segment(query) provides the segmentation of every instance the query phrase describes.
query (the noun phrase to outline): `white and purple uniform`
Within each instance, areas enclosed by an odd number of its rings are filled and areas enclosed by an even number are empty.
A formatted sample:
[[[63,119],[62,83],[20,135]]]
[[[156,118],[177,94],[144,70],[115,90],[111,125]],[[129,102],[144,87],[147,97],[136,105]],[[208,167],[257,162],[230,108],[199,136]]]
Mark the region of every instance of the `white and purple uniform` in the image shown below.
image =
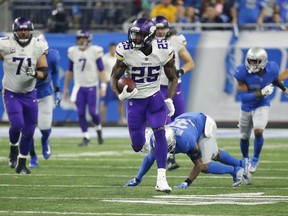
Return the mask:
[[[127,110],[129,131],[132,142],[132,147],[136,153],[140,151],[145,143],[145,133],[146,123],[148,122],[151,128],[155,129],[164,127],[167,118],[166,105],[163,97],[160,91],[160,77],[161,73],[164,73],[162,69],[165,64],[173,58],[174,52],[169,42],[165,40],[153,40],[151,44],[152,48],[152,53],[146,56],[142,51],[132,48],[128,42],[119,43],[116,49],[116,56],[119,60],[124,62],[127,67],[126,75],[135,81],[138,92],[134,97],[128,100]],[[158,153],[158,157],[165,149],[165,145],[159,144],[156,150]],[[157,167],[166,167],[166,154],[163,163]],[[167,143],[166,145],[166,152],[167,150]]]
[[[86,110],[86,106],[88,105],[88,109],[93,121],[98,126],[100,122],[99,109],[99,86],[98,88],[99,80],[99,73],[103,71],[104,69],[102,58],[103,54],[103,48],[99,46],[95,45],[92,45],[81,51],[78,46],[73,46],[68,49],[69,67],[69,71],[73,72],[74,79],[74,83],[73,90],[71,96],[71,101],[76,103],[79,118],[79,122],[82,132],[88,132],[88,124],[85,117]]]
[[[174,115],[170,118],[170,116],[167,120],[167,124],[168,123],[172,121],[178,116],[185,112],[185,104],[183,92],[181,82],[181,77],[179,77],[178,81],[178,85],[176,93],[173,99],[173,103],[175,107],[175,111]],[[184,35],[180,34],[181,35],[174,35],[172,36],[168,39],[175,52],[175,64],[176,70],[180,69],[180,61],[179,54],[178,54],[183,47],[187,45],[186,39]],[[163,94],[164,98],[168,98],[168,80],[165,74],[166,73],[162,73],[160,78],[161,86],[161,93]],[[166,111],[169,113],[169,110]]]
[[[37,122],[38,116],[38,107],[36,99],[35,85],[37,80],[33,77],[25,74],[27,67],[33,67],[36,71],[36,65],[39,58],[48,51],[48,46],[45,42],[36,38],[32,38],[29,44],[24,47],[20,46],[14,37],[6,37],[0,39],[0,51],[3,57],[4,76],[2,81],[3,87],[3,95],[6,111],[11,125],[9,131],[10,143],[15,145],[18,141],[20,136],[20,130],[22,134],[20,142],[20,152],[23,156],[28,155],[30,144],[33,137]]]

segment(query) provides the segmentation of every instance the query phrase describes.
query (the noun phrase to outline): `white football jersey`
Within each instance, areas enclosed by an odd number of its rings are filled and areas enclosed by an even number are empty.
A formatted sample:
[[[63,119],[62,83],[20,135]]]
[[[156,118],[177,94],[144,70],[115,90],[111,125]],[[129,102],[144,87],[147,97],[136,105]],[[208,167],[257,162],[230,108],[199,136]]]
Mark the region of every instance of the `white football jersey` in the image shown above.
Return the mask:
[[[103,59],[103,62],[107,78],[107,81],[110,81],[111,73],[112,73],[112,69],[117,60],[116,55],[112,56],[111,53],[110,54],[109,52],[105,54],[102,59]]]
[[[175,66],[177,70],[180,69],[180,61],[179,54],[178,54],[180,50],[181,50],[183,46],[186,46],[186,40],[185,36],[181,34],[182,35],[174,35],[169,38],[169,42],[170,42],[174,50],[175,54]],[[167,86],[169,81],[164,72],[163,74],[162,72],[160,80],[161,85],[165,85]],[[179,77],[178,82],[181,82],[181,78],[180,79]]]
[[[40,56],[45,53],[48,49],[48,45],[45,41],[33,37],[28,45],[24,47],[20,46],[13,36],[9,37],[5,37],[0,39],[0,51],[3,57],[3,64],[4,74],[2,82],[3,88],[16,93],[26,93],[32,91],[35,87],[37,80],[33,77],[25,74],[27,67],[32,67],[36,69],[36,64]]]
[[[160,75],[163,71],[163,67],[173,56],[174,52],[171,45],[168,41],[164,40],[153,40],[152,45],[152,52],[150,55],[146,56],[142,51],[131,48],[128,42],[119,43],[116,49],[116,57],[120,60],[124,62],[128,67],[125,73],[125,75],[131,78],[135,81],[138,92],[133,98],[146,98],[154,94],[160,90]]]
[[[99,46],[95,45],[90,45],[87,49],[83,50],[80,50],[78,46],[73,46],[68,49],[68,57],[73,63],[74,84],[75,84],[81,87],[85,87],[98,86],[99,78],[99,71],[97,67],[96,61],[103,56],[103,48]]]

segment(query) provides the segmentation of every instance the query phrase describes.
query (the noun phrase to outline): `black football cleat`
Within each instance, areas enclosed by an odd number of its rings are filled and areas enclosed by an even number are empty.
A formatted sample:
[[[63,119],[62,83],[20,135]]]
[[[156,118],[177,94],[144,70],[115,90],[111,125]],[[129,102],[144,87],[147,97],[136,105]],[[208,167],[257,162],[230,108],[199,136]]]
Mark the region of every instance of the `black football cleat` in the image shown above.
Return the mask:
[[[15,170],[17,172],[15,173],[22,174],[31,174],[31,172],[26,166],[26,158],[19,158],[19,160]]]
[[[102,130],[97,130],[96,133],[97,131],[98,144],[103,144],[104,142],[104,141],[102,137]]]
[[[19,152],[18,146],[10,146],[10,151],[8,163],[10,168],[15,168],[17,165],[17,159]]]
[[[88,146],[88,145],[90,141],[90,140],[84,137],[81,143],[77,145],[80,147],[84,146]]]

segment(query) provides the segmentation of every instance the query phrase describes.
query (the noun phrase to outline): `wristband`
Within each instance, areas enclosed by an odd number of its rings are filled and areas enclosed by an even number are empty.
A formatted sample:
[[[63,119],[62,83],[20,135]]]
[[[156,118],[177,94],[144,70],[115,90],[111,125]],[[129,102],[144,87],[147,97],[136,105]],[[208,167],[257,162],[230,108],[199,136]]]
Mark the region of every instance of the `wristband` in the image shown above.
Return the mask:
[[[32,77],[37,78],[38,74],[37,70],[35,70],[35,75]]]
[[[107,88],[107,83],[101,83],[100,87],[101,85],[101,89],[106,90]]]

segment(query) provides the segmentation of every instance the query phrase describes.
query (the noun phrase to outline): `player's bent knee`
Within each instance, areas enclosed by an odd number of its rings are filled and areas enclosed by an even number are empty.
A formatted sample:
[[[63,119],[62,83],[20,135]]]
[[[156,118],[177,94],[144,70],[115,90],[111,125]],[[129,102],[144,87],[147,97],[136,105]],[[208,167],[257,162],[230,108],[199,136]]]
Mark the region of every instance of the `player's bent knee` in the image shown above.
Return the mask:
[[[261,129],[255,129],[254,132],[255,137],[258,138],[262,136],[263,134],[263,130]]]
[[[205,164],[203,164],[202,167],[201,172],[206,173],[207,173],[208,169],[209,163]]]
[[[140,135],[142,134],[136,133],[131,137],[132,143],[131,145],[132,147],[135,152],[139,152],[143,147],[145,143],[145,136]]]

